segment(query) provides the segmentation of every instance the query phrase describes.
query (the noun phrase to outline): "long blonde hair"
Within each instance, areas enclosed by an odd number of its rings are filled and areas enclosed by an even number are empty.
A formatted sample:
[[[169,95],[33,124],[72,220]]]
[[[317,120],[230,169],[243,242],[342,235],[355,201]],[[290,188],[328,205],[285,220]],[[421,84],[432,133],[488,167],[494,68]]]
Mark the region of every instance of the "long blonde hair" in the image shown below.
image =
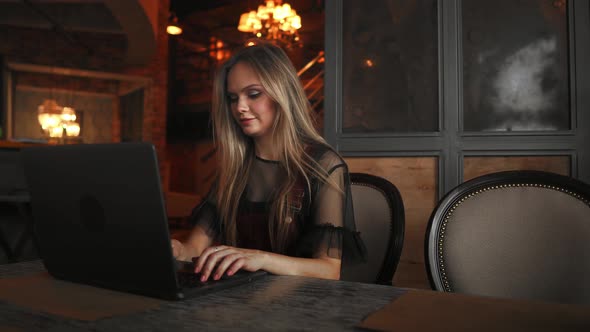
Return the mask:
[[[278,188],[272,200],[269,216],[269,233],[273,252],[284,252],[288,233],[285,219],[291,216],[287,196],[300,176],[304,178],[309,192],[311,192],[310,174],[326,182],[328,175],[306,151],[306,146],[312,143],[328,145],[315,129],[311,115],[311,107],[292,63],[284,51],[279,47],[269,43],[261,43],[241,50],[222,66],[215,79],[213,90],[213,121],[219,165],[217,173],[218,187],[216,194],[216,203],[225,242],[230,245],[237,245],[237,235],[236,218],[240,199],[246,187],[251,166],[255,157],[253,140],[244,134],[232,116],[227,94],[227,75],[231,68],[238,62],[247,64],[254,70],[267,94],[275,103],[277,111],[272,131],[273,141],[277,148],[279,165],[285,174],[285,181]]]

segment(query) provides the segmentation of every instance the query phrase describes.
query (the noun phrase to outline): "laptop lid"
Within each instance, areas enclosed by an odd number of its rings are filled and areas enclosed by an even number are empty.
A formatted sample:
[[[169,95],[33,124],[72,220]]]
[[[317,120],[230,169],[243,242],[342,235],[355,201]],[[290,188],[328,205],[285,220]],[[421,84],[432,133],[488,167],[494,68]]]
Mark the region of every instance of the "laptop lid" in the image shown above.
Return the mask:
[[[85,144],[33,147],[22,149],[22,155],[26,180],[30,191],[32,211],[35,225],[35,234],[40,255],[48,272],[56,278],[151,296],[170,299],[183,298],[178,286],[175,262],[172,253],[166,213],[161,186],[156,151],[151,143],[114,143],[110,144]]]

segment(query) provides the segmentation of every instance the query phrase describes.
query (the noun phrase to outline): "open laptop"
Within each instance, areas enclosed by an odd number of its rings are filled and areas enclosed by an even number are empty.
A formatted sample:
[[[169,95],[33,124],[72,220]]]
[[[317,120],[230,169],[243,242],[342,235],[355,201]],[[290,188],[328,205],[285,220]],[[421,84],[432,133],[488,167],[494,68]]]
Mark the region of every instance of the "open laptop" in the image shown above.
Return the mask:
[[[114,143],[110,144],[85,144],[30,147],[22,150],[22,159],[26,178],[31,197],[31,204],[39,253],[48,272],[55,278],[149,296],[167,299],[181,299],[217,289],[223,289],[250,281],[266,273],[262,271],[253,273],[243,272],[218,281],[198,282],[198,278],[189,285],[180,285],[188,278],[179,278],[178,264],[173,257],[166,212],[162,191],[156,152],[151,143]]]

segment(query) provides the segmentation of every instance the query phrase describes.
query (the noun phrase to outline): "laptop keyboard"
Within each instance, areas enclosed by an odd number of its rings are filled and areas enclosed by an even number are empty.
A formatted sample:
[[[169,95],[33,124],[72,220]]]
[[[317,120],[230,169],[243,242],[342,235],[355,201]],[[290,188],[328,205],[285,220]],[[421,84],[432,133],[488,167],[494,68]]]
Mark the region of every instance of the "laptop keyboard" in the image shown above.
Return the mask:
[[[231,276],[223,275],[219,280],[215,280],[211,278],[204,282],[200,282],[201,274],[199,273],[179,271],[177,274],[178,276],[179,285],[183,288],[194,288],[206,286],[210,286],[221,283],[224,283],[228,281],[236,281],[240,279],[248,279],[255,275],[254,273],[240,270]]]
[[[239,270],[231,276],[223,275],[219,280],[215,280],[210,277],[207,281],[203,282],[200,281],[201,273],[194,273],[194,262],[196,259],[195,257],[192,262],[186,261],[176,261],[177,275],[179,286],[184,289],[197,289],[199,290],[224,288],[227,286],[237,285],[251,281],[267,273],[261,270],[256,272],[251,272],[243,270]]]
[[[202,286],[207,284],[211,282],[210,281],[202,282],[200,281],[201,275],[200,273],[184,272],[178,272],[178,277],[179,285],[184,288],[192,288]]]

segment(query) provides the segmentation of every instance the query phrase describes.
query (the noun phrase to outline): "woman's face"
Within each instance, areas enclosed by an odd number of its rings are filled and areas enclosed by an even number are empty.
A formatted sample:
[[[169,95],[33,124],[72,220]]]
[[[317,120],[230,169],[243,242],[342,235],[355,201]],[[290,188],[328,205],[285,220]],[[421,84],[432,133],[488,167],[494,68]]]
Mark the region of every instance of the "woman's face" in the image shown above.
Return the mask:
[[[232,114],[234,118],[240,126],[245,134],[256,139],[270,136],[277,112],[275,103],[267,94],[263,87],[257,75],[251,67],[251,66],[243,62],[238,62],[229,70],[227,78],[227,92]]]

